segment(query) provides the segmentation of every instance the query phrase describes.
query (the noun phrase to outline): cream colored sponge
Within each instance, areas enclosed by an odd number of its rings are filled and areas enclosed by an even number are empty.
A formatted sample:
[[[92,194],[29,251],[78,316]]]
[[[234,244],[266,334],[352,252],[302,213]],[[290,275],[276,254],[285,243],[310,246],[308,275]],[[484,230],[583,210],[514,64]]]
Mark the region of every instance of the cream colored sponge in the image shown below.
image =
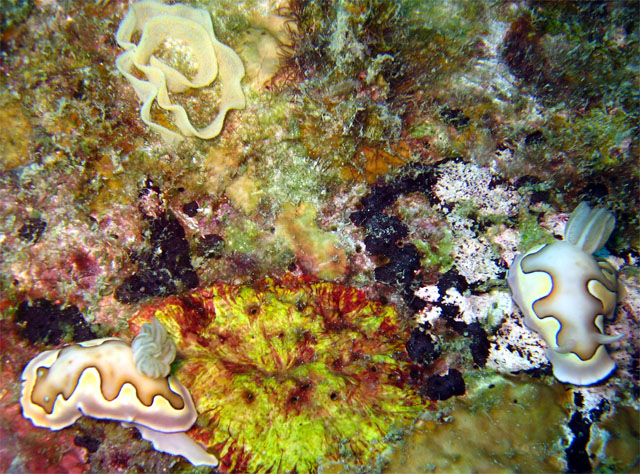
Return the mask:
[[[211,139],[220,134],[226,114],[231,109],[239,109],[245,107],[245,98],[240,82],[244,75],[244,67],[240,58],[233,50],[216,39],[209,13],[205,10],[179,4],[167,5],[153,1],[141,1],[133,4],[117,30],[116,41],[125,51],[116,58],[116,67],[132,85],[142,103],[141,118],[150,127],[159,133],[169,143],[179,142],[186,136],[194,136],[204,139]],[[208,126],[200,129],[195,129],[182,105],[172,103],[169,92],[178,94],[193,89],[211,85],[216,80],[220,81],[220,99],[216,115]],[[160,49],[173,47],[189,58],[187,66],[178,70],[156,54]],[[153,121],[151,115],[151,109],[154,102],[163,109],[172,113],[175,125],[181,133],[177,133]],[[137,45],[132,41],[139,35]]]

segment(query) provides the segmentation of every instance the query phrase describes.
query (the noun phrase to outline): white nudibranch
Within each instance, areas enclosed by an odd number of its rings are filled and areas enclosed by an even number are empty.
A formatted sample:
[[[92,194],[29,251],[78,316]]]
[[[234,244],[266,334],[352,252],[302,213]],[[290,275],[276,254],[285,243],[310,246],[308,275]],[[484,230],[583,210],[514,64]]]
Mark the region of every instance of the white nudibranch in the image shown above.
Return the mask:
[[[562,382],[578,385],[590,385],[606,379],[615,370],[615,363],[607,353],[605,345],[618,340],[623,335],[609,336],[604,334],[604,321],[614,315],[617,293],[617,272],[608,262],[596,260],[592,254],[600,249],[608,239],[615,225],[615,218],[610,211],[600,208],[592,209],[583,201],[573,212],[566,226],[564,240],[545,245],[539,245],[516,257],[509,270],[507,280],[515,301],[524,315],[526,325],[544,338],[548,346],[546,354],[552,365],[554,376]]]
[[[137,357],[134,349],[125,341],[115,338],[98,339],[70,345],[61,349],[44,351],[30,361],[22,373],[22,388],[20,402],[24,416],[36,426],[59,430],[69,426],[82,416],[120,421],[123,425],[136,427],[144,438],[152,443],[156,450],[182,456],[195,465],[217,466],[219,461],[184,433],[193,425],[197,417],[197,412],[188,390],[174,377],[168,374],[168,366],[175,356],[175,345],[167,336],[164,328],[155,320],[148,328],[142,327]],[[152,369],[146,375],[136,368],[135,358],[142,361],[141,366]],[[163,349],[157,343],[165,344]],[[154,353],[157,357],[153,363]]]

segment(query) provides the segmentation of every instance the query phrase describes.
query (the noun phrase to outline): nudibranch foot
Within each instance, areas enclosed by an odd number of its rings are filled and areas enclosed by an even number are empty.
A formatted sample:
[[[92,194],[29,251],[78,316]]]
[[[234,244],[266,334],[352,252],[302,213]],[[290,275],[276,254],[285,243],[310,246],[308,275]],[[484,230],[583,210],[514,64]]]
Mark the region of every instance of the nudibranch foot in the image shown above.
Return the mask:
[[[165,433],[153,430],[138,424],[122,422],[121,425],[126,428],[133,427],[137,428],[142,438],[152,443],[156,451],[182,456],[195,466],[206,466],[217,467],[219,463],[217,458],[209,453],[197,443],[183,432]]]
[[[601,345],[610,344],[616,342],[624,337],[624,334],[612,335],[597,334],[596,337],[596,341],[600,343]]]
[[[606,379],[612,374],[616,367],[615,363],[608,354],[604,345],[600,345],[593,357],[587,360],[582,360],[573,353],[561,353],[557,350],[547,349],[546,354],[552,365],[553,375],[561,382],[584,386],[596,384]]]

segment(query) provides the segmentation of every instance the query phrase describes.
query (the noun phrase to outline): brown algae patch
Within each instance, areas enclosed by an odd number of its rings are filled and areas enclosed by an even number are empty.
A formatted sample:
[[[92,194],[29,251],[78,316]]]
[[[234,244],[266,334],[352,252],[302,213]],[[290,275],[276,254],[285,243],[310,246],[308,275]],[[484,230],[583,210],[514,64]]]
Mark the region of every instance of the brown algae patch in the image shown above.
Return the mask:
[[[443,408],[437,412],[429,413],[415,426],[413,434],[407,439],[405,448],[396,451],[386,471],[401,474],[410,474],[418,472],[492,472],[513,472],[515,465],[523,472],[563,472],[566,468],[564,459],[566,432],[563,426],[569,418],[569,406],[572,396],[561,385],[547,386],[533,379],[485,375],[469,382],[470,386],[466,396],[451,399],[438,405]]]
[[[32,129],[29,119],[16,104],[6,104],[0,108],[0,162],[2,169],[7,170],[26,164],[29,160],[29,151],[31,143]]]

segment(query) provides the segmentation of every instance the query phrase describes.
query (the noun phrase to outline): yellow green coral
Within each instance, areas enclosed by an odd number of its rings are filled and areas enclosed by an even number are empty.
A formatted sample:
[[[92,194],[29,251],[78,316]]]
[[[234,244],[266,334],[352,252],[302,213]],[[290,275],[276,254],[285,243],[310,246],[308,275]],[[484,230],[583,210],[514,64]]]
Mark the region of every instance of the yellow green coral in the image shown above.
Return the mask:
[[[404,347],[407,334],[394,308],[367,300],[363,291],[330,283],[321,283],[288,277],[281,281],[266,279],[251,287],[219,284],[145,309],[130,321],[134,328],[155,315],[175,340],[183,360],[175,374],[188,386],[200,415],[197,428],[191,431],[193,437],[217,454],[228,470],[239,472],[316,472],[320,464],[346,460],[364,466],[371,465],[389,446],[386,437],[409,424],[424,407],[417,390],[409,381],[410,363]]]
[[[419,472],[481,472],[502,473],[525,472],[566,472],[564,456],[566,430],[563,425],[569,415],[571,393],[557,385],[549,387],[531,378],[504,377],[496,374],[483,373],[481,377],[465,377],[468,384],[467,396],[454,398],[442,403],[439,411],[429,412],[415,426],[403,449],[398,449],[389,462],[388,471],[400,474],[411,474]]]

